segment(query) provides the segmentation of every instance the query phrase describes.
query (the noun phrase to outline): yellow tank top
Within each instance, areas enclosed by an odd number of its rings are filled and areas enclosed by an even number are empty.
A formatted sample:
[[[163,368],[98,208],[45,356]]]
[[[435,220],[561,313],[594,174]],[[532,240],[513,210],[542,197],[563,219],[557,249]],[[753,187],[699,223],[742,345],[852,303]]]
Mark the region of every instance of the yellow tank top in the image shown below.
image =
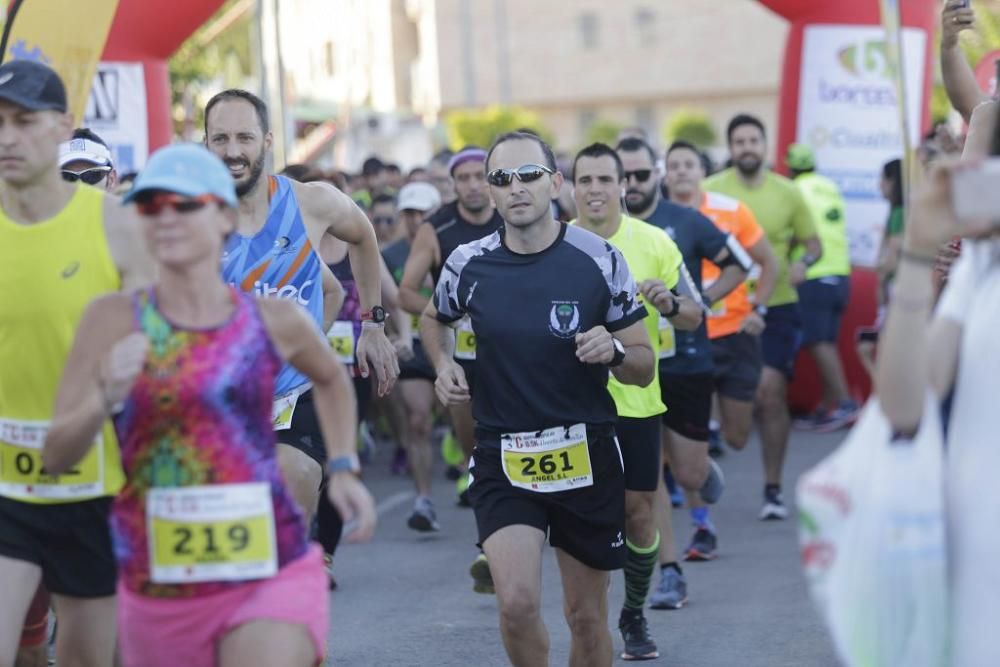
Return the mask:
[[[83,311],[94,298],[120,289],[120,278],[108,248],[103,223],[103,192],[81,184],[62,211],[42,223],[26,225],[15,223],[0,209],[0,496],[31,503],[57,503],[76,502],[117,493],[123,482],[119,451],[111,422],[106,423],[96,445],[74,469],[57,477],[46,474],[41,465],[41,449],[52,415],[59,382]]]

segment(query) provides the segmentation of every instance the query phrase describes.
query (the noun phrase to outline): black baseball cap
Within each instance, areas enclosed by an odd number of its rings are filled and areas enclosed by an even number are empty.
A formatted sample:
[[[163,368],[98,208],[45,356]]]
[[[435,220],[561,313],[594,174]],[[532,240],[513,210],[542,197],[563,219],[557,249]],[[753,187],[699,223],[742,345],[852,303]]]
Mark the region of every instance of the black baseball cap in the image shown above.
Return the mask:
[[[60,77],[53,69],[37,61],[19,59],[6,62],[0,66],[0,100],[6,101],[31,111],[44,111],[49,110],[67,112],[67,97],[64,85]]]

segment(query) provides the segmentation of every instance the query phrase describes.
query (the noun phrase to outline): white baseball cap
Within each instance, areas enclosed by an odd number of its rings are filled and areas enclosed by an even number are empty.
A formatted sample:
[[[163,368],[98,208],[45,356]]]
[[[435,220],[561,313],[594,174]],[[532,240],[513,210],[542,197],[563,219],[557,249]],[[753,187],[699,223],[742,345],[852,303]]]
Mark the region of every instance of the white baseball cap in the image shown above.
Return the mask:
[[[59,163],[61,167],[76,161],[84,161],[100,166],[112,166],[111,154],[107,147],[92,140],[81,138],[75,138],[59,145]]]
[[[434,186],[425,182],[415,182],[404,185],[399,191],[397,201],[397,211],[410,210],[415,210],[426,213],[439,207],[441,203],[440,194]]]

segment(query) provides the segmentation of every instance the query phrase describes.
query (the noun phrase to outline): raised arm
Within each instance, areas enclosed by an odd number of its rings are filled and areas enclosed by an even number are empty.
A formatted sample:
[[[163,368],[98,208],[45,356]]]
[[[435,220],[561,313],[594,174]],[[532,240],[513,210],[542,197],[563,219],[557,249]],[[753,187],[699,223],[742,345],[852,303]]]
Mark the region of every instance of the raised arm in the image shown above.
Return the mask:
[[[948,0],[942,9],[941,18],[941,48],[940,59],[943,83],[950,102],[968,124],[971,119],[974,108],[988,98],[980,88],[973,71],[961,48],[959,36],[962,31],[973,28],[975,21],[975,11],[970,7],[965,7],[961,1]]]
[[[329,184],[316,182],[304,184],[294,183],[300,204],[311,220],[320,220],[323,224],[325,232],[348,243],[348,251],[362,306],[367,311],[381,304],[380,272],[381,260],[376,237],[371,223],[352,199]],[[368,377],[370,364],[377,376],[379,396],[387,394],[395,382],[399,372],[395,350],[384,333],[384,326],[365,323],[356,350],[359,369],[364,377]]]
[[[90,304],[83,315],[64,369],[56,399],[53,420],[45,441],[42,456],[46,471],[54,475],[62,474],[76,464],[85,456],[111,415],[114,406],[126,398],[143,365],[148,344],[144,335],[131,332],[131,311],[129,299],[124,293],[101,297]]]

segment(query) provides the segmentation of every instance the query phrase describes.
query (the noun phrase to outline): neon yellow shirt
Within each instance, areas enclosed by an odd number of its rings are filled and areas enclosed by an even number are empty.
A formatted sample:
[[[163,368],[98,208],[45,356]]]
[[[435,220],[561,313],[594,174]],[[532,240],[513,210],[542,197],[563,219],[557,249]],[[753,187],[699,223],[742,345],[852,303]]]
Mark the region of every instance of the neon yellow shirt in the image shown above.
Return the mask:
[[[735,169],[729,168],[707,179],[703,185],[704,190],[722,193],[741,201],[749,207],[768,238],[778,262],[778,278],[768,306],[777,306],[797,302],[798,298],[796,290],[791,285],[788,274],[790,255],[793,245],[817,235],[816,224],[800,190],[792,181],[768,170],[761,186],[751,189],[743,183]]]
[[[816,173],[805,173],[795,178],[794,182],[800,189],[813,215],[823,250],[822,258],[808,269],[806,276],[809,280],[830,276],[845,276],[850,274],[851,269],[849,245],[846,230],[845,204],[839,189],[833,181]],[[804,254],[804,249],[799,249],[795,256],[797,258]]]
[[[660,280],[669,288],[675,288],[679,280],[679,269],[683,261],[682,255],[676,245],[666,232],[641,220],[623,215],[618,230],[607,240],[621,252],[637,284],[650,279]],[[657,361],[654,380],[647,386],[624,385],[611,376],[608,383],[608,389],[615,402],[619,416],[634,418],[647,418],[667,412],[661,397]],[[659,346],[658,318],[654,309],[647,305],[652,311],[643,321],[653,348],[654,360],[659,358]],[[644,302],[643,296],[638,294],[639,301]]]
[[[0,496],[24,502],[43,504],[77,502],[118,493],[124,481],[118,445],[111,422],[106,422],[98,442],[72,470],[55,478],[41,470],[41,447],[52,416],[55,397],[83,309],[96,297],[120,289],[120,278],[108,248],[103,225],[103,192],[88,186],[79,186],[67,205],[51,219],[33,225],[18,225],[0,211],[0,302]]]

